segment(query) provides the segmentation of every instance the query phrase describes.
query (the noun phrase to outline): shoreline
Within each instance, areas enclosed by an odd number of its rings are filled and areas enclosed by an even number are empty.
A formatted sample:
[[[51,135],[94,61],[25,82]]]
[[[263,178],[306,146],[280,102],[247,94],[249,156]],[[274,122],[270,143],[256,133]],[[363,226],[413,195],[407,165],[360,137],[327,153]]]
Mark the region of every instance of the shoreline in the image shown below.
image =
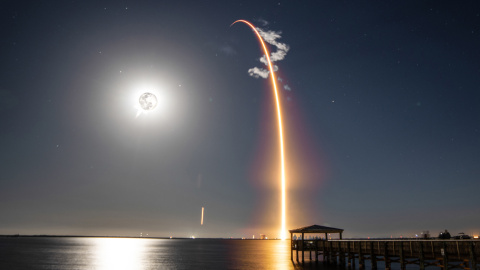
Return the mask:
[[[175,239],[198,240],[254,240],[263,241],[274,240],[272,241],[278,240],[282,239],[268,239],[234,238],[223,238],[219,237],[215,238],[201,238],[181,237],[167,237],[141,236],[143,237],[137,236],[101,236],[69,235],[21,235],[17,234],[15,235],[0,235],[0,238],[25,238],[29,237],[34,238],[117,238],[140,239]],[[285,240],[290,240],[289,238]]]

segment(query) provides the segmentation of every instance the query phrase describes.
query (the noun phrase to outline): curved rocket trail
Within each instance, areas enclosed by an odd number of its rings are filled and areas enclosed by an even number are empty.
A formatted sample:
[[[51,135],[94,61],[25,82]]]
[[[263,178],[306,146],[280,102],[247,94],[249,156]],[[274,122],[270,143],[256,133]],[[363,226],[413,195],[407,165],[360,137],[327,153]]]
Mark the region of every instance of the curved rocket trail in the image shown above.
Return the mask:
[[[236,20],[232,25],[238,22],[242,22],[248,25],[256,34],[263,48],[268,64],[274,92],[275,96],[277,110],[278,126],[280,146],[281,158],[281,196],[282,200],[281,207],[282,212],[281,219],[281,227],[280,236],[282,240],[286,240],[286,184],[285,169],[284,148],[283,133],[282,122],[281,111],[278,92],[274,72],[270,58],[270,54],[261,36],[255,26],[249,22],[245,20]]]

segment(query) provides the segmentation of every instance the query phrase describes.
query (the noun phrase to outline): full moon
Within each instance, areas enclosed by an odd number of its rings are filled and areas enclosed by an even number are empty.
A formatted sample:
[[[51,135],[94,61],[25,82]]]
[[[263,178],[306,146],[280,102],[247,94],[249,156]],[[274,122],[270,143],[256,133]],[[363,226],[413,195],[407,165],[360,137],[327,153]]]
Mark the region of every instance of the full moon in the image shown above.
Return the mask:
[[[146,111],[152,110],[156,107],[158,102],[156,97],[154,94],[147,92],[141,95],[139,99],[139,103],[142,109]]]

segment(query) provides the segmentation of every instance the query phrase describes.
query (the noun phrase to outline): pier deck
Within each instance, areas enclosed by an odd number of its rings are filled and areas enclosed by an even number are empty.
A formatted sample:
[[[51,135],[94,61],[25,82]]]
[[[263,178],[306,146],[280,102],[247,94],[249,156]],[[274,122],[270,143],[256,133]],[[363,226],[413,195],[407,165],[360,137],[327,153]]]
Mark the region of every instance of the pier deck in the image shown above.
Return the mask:
[[[338,264],[342,267],[346,267],[350,269],[355,269],[358,262],[358,269],[365,269],[365,261],[370,260],[372,270],[377,268],[377,263],[381,261],[385,263],[385,269],[390,270],[392,263],[398,263],[401,269],[405,269],[407,264],[414,264],[419,266],[422,270],[430,266],[436,266],[446,270],[455,268],[458,269],[480,269],[480,240],[436,240],[424,239],[420,240],[416,239],[394,240],[327,240],[323,239],[303,240],[295,240],[291,239],[291,259],[294,260],[294,251],[296,251],[296,261],[299,262],[299,251],[301,254],[301,263],[305,262],[305,255],[309,256],[309,260],[318,262],[320,257],[324,264]]]

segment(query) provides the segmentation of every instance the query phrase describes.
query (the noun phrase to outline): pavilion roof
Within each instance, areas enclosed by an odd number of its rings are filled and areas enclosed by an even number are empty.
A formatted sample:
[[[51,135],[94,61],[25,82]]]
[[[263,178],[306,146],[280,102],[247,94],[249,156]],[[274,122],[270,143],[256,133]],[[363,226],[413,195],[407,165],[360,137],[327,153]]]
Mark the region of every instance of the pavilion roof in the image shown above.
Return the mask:
[[[341,233],[345,230],[342,229],[329,227],[317,225],[310,225],[312,226],[303,227],[291,230],[288,231],[291,233]]]

